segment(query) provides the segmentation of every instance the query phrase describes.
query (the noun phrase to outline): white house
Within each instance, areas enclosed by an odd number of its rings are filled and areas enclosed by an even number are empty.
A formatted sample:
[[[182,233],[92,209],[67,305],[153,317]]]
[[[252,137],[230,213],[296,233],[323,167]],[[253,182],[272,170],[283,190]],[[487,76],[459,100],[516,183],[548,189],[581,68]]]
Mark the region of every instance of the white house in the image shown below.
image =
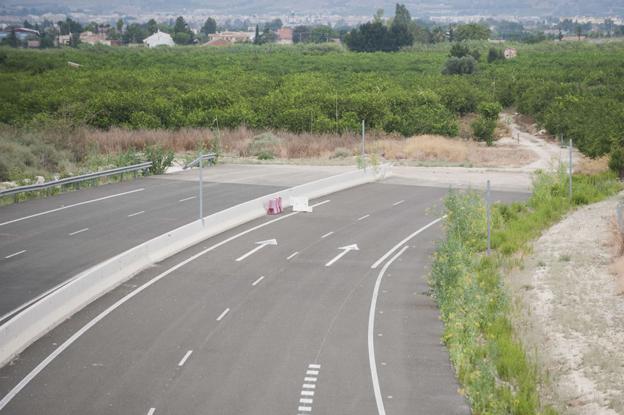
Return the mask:
[[[161,33],[159,29],[157,32],[146,38],[143,41],[146,46],[150,48],[161,46],[174,46],[175,44],[171,36],[167,33],[162,32]]]

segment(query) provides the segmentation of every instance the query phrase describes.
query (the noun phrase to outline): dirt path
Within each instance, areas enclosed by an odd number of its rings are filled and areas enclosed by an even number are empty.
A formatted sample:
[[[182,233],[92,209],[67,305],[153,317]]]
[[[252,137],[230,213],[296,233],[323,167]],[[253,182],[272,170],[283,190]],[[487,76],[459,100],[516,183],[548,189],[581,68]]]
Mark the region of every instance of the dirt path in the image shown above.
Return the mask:
[[[624,414],[624,297],[616,277],[609,268],[614,258],[612,224],[616,204],[624,195],[620,195],[613,199],[578,210],[550,229],[534,245],[533,254],[526,260],[524,269],[512,274],[508,280],[515,306],[515,324],[528,353],[535,356],[542,371],[547,377],[542,394],[544,402],[554,405],[564,415],[601,415]]]

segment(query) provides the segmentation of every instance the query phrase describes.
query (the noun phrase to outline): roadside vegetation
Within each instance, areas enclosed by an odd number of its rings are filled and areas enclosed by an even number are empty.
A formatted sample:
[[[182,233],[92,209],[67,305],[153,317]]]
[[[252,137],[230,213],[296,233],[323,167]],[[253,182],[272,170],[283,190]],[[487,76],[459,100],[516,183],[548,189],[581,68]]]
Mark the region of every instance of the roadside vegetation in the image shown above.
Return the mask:
[[[567,179],[564,173],[552,174],[540,173],[536,175],[532,196],[525,202],[493,205],[492,253],[489,257],[485,255],[486,241],[486,227],[485,208],[481,195],[476,192],[459,193],[454,191],[446,198],[446,239],[438,246],[432,269],[431,284],[445,324],[444,339],[464,392],[475,414],[557,414],[553,409],[541,405],[538,392],[542,379],[531,357],[524,349],[514,332],[510,316],[511,310],[510,300],[501,275],[507,269],[521,264],[521,256],[528,250],[529,242],[575,207],[599,201],[620,191],[623,187],[613,174],[590,175],[575,175],[573,179],[573,199],[569,200],[567,192]]]

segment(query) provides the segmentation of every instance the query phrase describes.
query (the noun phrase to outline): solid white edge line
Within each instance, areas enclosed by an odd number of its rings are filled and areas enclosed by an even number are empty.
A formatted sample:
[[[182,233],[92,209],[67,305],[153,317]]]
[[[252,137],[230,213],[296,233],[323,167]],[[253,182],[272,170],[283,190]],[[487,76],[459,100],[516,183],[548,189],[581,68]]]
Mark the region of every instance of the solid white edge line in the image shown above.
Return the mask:
[[[217,317],[216,321],[220,321],[230,312],[230,308],[226,308],[219,316],[220,317]]]
[[[148,281],[110,306],[86,324],[59,346],[34,368],[14,387],[0,401],[0,411],[26,386],[59,355],[76,341],[86,332],[107,316],[126,302],[168,275],[205,254],[240,237],[256,230],[298,214],[300,212],[293,212],[255,226],[225,239],[194,255],[179,263]]]
[[[333,234],[334,232],[335,231],[331,231],[321,236],[322,240],[323,239]]]
[[[85,232],[89,230],[89,228],[84,228],[82,229],[68,234],[68,236],[72,236]]]
[[[140,188],[134,190],[117,194],[107,196],[78,203],[70,205],[64,206],[54,209],[27,216],[20,218],[0,223],[0,226],[2,226],[17,222],[36,217],[47,214],[74,207],[92,203],[108,199],[138,192],[146,190],[144,188]]]
[[[291,254],[291,255],[287,257],[287,260],[289,260],[296,256],[296,254],[297,256],[299,252],[297,251]]]
[[[401,250],[386,263],[380,272],[375,283],[369,312],[368,333],[368,347],[369,361],[371,376],[378,413],[378,415],[385,415],[385,410],[381,393],[375,358],[374,343],[374,331],[375,311],[379,290],[383,276],[388,268],[409,246],[404,246]]]
[[[185,364],[187,360],[193,352],[192,350],[188,350],[182,359],[179,361],[178,366],[181,367]]]
[[[419,229],[405,238],[397,244],[392,248],[385,254],[374,263],[371,267],[371,269],[375,269],[386,259],[393,253],[403,245],[411,239],[430,227],[441,221],[442,219],[446,218],[446,214],[445,216],[440,217]]]
[[[128,218],[132,217],[145,213],[145,211],[141,211],[127,215]]]
[[[365,215],[357,219],[359,221],[363,220],[371,216],[369,215],[371,214],[366,214],[368,215]]]
[[[190,196],[192,197],[183,198],[185,199],[180,199],[179,202],[183,202],[194,199],[198,196]]]
[[[255,286],[259,284],[259,283],[266,277],[262,276],[257,279],[257,280],[252,283],[252,286]]]
[[[147,415],[153,415],[155,412],[155,408],[152,407],[152,409],[151,407],[147,413]]]
[[[26,252],[27,252],[27,250],[23,250],[9,255],[4,257],[6,258],[4,259],[9,259],[13,257],[17,256]]]
[[[314,208],[331,202],[332,201],[328,199],[312,205],[308,207]]]
[[[400,200],[400,201],[393,203],[393,206],[397,206],[405,202],[404,200]]]

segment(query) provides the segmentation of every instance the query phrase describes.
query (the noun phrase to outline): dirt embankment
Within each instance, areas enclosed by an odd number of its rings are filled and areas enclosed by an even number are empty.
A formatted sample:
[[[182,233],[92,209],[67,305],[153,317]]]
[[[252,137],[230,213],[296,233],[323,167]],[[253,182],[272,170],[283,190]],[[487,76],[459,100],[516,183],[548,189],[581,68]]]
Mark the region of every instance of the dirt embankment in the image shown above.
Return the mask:
[[[624,193],[618,197],[578,210],[547,231],[535,242],[531,256],[525,262],[525,267],[509,276],[508,281],[514,303],[514,318],[516,327],[528,353],[535,356],[545,381],[541,392],[544,402],[552,404],[564,414],[585,415],[601,415],[624,414],[624,294],[621,283],[624,276],[619,274],[621,270],[622,239],[615,238],[614,214],[617,202],[624,199]]]

